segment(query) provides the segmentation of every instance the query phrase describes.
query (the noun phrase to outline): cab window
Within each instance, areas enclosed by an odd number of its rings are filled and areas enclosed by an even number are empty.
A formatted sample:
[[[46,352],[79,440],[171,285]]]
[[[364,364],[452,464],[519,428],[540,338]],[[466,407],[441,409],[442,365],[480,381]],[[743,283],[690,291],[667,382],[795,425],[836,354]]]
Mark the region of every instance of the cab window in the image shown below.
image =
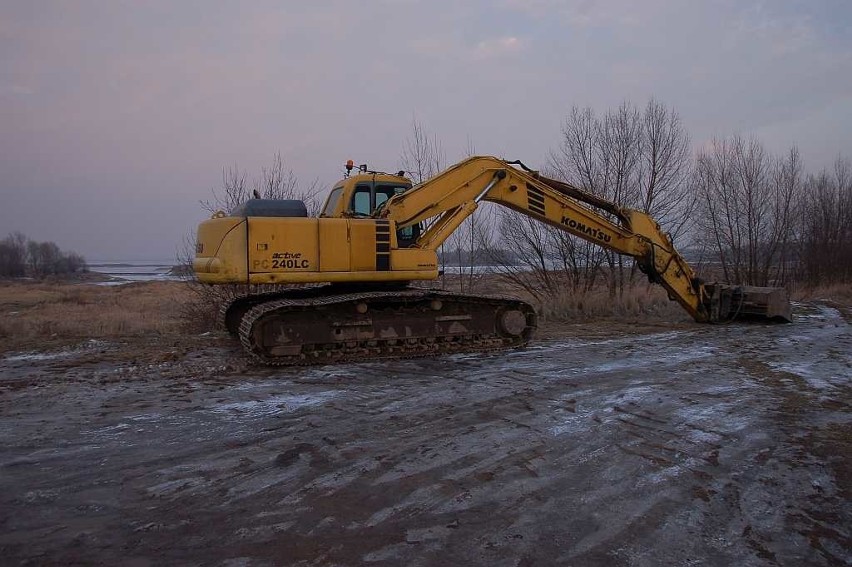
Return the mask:
[[[364,184],[362,185],[357,185],[353,194],[350,209],[354,213],[360,215],[372,215],[376,209],[395,195],[402,193],[409,188],[406,186],[376,184],[378,185]]]
[[[378,185],[375,189],[375,204],[374,209],[380,206],[392,197],[406,191],[409,188],[405,186],[385,185]]]
[[[333,215],[335,209],[340,199],[343,189],[342,187],[337,187],[332,190],[327,199],[326,204],[320,216],[329,216]]]
[[[371,215],[373,208],[371,205],[371,187],[368,185],[357,185],[353,196],[352,205],[352,209],[356,214],[367,215]]]

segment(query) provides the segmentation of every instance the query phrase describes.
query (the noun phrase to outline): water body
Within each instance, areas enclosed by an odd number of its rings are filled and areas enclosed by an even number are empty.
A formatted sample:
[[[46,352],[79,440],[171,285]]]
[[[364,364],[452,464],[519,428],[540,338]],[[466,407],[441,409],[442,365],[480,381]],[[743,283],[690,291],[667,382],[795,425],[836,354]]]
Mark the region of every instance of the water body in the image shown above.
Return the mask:
[[[108,276],[110,280],[104,283],[114,285],[124,283],[144,281],[173,281],[181,278],[171,273],[173,268],[178,262],[174,259],[163,259],[165,260],[117,261],[95,261],[88,264],[90,271]]]
[[[102,274],[111,278],[107,284],[111,285],[139,281],[170,281],[179,280],[180,277],[171,273],[172,269],[179,263],[176,259],[169,260],[119,261],[96,261],[88,264],[90,271]],[[458,266],[446,265],[442,267],[445,273],[458,275],[499,273],[500,268],[492,266]],[[522,266],[515,269],[523,270]]]

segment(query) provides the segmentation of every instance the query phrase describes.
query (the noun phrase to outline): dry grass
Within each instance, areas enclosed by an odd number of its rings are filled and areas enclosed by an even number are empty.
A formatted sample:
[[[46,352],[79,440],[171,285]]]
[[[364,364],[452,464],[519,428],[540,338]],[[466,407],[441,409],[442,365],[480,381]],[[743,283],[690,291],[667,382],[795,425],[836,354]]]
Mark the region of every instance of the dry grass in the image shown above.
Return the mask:
[[[564,292],[541,303],[539,309],[541,317],[545,320],[558,321],[572,321],[616,318],[622,320],[628,319],[633,320],[639,319],[677,321],[690,319],[688,315],[678,303],[669,300],[665,291],[661,287],[638,284],[625,290],[622,294],[613,297],[605,290],[595,290],[583,293]]]
[[[178,314],[185,292],[181,283],[155,282],[136,283],[119,286],[101,286],[82,284],[0,282],[0,351],[25,348],[37,348],[43,342],[69,342],[90,339],[112,340],[151,335],[174,335],[180,333],[183,324]]]
[[[842,284],[835,284],[816,287],[801,287],[794,289],[791,295],[793,299],[798,301],[819,300],[825,300],[844,305],[852,305],[852,283],[844,283]]]
[[[0,351],[39,349],[46,345],[67,344],[88,339],[121,340],[137,337],[180,337],[190,330],[196,332],[213,328],[218,314],[218,304],[183,282],[142,282],[113,287],[71,283],[0,282]],[[616,320],[624,322],[644,321],[649,322],[664,321],[674,323],[689,320],[688,314],[676,303],[669,300],[662,287],[640,283],[614,299],[603,290],[580,294],[565,293],[543,302],[536,301],[493,275],[477,279],[472,293],[490,293],[520,297],[535,304],[544,321],[563,322],[567,321]],[[811,289],[796,289],[792,296],[803,301],[818,299],[848,306],[852,304],[852,283]],[[212,290],[219,303],[224,299],[215,294],[221,290]],[[449,282],[448,288],[452,288],[458,282]]]
[[[558,322],[573,321],[586,321],[602,319],[634,320],[638,319],[674,321],[692,320],[679,304],[669,300],[666,292],[661,286],[640,282],[626,288],[622,295],[610,296],[605,286],[586,292],[572,292],[568,287],[562,292],[544,299],[537,299],[517,285],[497,275],[476,277],[472,290],[465,287],[464,292],[493,294],[513,296],[528,301],[535,306],[542,320]],[[458,277],[451,276],[444,279],[448,289],[459,290]]]

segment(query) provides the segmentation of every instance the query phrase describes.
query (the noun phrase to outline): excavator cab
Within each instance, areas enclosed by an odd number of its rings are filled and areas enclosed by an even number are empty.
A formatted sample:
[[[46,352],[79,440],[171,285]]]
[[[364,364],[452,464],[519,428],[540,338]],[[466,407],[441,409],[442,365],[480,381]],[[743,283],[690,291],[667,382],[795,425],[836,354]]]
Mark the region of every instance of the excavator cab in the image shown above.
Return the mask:
[[[402,194],[411,189],[412,185],[411,181],[403,176],[377,172],[368,172],[342,180],[333,187],[327,198],[319,216],[323,218],[371,218],[376,217],[383,207],[391,198]],[[421,227],[419,223],[397,229],[398,248],[408,248],[415,244],[421,233]]]
[[[411,189],[412,185],[410,180],[401,176],[377,172],[369,172],[343,179],[334,185],[323,206],[319,217],[324,218],[365,218],[370,217],[390,199]]]

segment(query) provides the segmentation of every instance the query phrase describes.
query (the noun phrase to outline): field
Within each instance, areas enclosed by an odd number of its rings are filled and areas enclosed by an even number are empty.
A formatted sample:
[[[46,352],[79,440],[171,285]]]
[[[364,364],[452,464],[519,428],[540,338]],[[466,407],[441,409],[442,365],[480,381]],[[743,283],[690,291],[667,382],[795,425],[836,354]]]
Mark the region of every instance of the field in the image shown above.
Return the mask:
[[[600,299],[554,306],[534,345],[519,351],[284,370],[251,367],[229,337],[193,326],[180,317],[192,295],[179,283],[153,283],[112,286],[0,283],[0,554],[4,564],[291,565],[835,565],[852,563],[852,430],[850,424],[852,393],[852,298],[844,287],[796,297],[794,325],[698,325],[643,294],[628,299],[618,317],[599,318]],[[581,322],[558,322],[555,315],[583,317]]]

